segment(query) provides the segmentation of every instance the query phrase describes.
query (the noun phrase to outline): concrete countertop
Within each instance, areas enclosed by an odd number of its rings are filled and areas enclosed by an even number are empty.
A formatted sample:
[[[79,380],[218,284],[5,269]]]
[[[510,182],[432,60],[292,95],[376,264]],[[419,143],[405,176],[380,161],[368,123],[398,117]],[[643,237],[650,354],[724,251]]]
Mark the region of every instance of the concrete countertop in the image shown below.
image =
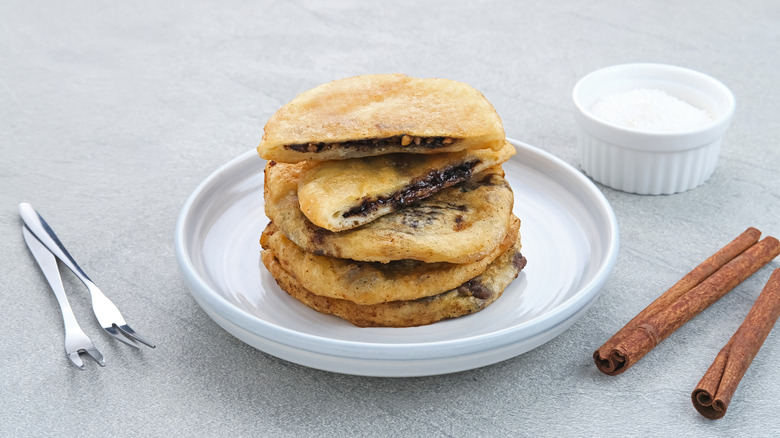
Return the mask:
[[[612,378],[597,372],[590,356],[596,348],[690,269],[751,225],[770,235],[780,236],[780,94],[780,6],[776,1],[527,2],[369,2],[345,1],[188,2],[4,1],[0,10],[0,327],[1,436],[779,436],[776,402],[780,399],[780,332],[772,332],[739,386],[725,419],[706,421],[691,407],[690,392],[745,316],[779,260],[775,260],[675,333],[626,373]],[[400,72],[419,77],[446,77],[466,82],[483,92],[501,114],[507,134],[577,165],[571,90],[578,78],[600,67],[629,62],[660,62],[688,67],[716,77],[732,89],[738,104],[713,177],[697,189],[669,196],[636,196],[599,185],[616,213],[622,239],[616,266],[596,303],[567,331],[537,349],[497,364],[448,375],[398,379],[349,376],[306,368],[255,350],[221,329],[195,302],[178,270],[172,237],[177,216],[189,193],[215,169],[258,144],[267,117],[296,94],[326,81],[363,73]],[[133,351],[101,334],[84,293],[69,294],[83,327],[104,352],[108,365],[101,369],[91,362],[83,373],[69,365],[63,353],[62,323],[55,300],[22,240],[17,203],[27,200],[44,214],[83,266],[119,306],[132,326],[158,343],[158,348]],[[67,290],[82,288],[73,274],[63,274]]]

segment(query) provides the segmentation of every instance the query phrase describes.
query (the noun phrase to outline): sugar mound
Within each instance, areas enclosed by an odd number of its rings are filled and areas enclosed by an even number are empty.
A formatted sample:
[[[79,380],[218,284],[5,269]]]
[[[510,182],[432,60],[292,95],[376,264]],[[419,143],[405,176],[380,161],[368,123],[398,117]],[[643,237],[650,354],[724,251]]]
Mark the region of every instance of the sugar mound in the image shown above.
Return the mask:
[[[698,108],[661,90],[653,89],[635,89],[628,91],[614,94],[600,99],[592,106],[591,110],[595,116],[607,122],[629,128],[646,131],[666,132],[691,130],[706,125],[714,119],[709,112]]]

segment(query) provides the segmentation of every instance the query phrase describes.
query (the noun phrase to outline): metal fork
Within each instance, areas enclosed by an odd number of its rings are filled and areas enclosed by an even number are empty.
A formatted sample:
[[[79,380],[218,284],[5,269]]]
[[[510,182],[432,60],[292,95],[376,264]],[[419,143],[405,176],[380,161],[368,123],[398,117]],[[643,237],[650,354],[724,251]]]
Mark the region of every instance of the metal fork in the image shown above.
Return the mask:
[[[155,345],[146,340],[135,332],[126,322],[117,308],[88,277],[71,256],[48,224],[36,210],[29,203],[20,203],[19,208],[22,219],[34,236],[81,280],[90,292],[93,310],[101,326],[115,339],[136,348],[140,348],[134,341],[140,342],[154,349]]]
[[[22,226],[23,235],[28,247],[36,260],[58,301],[62,314],[65,330],[65,346],[66,354],[73,364],[84,371],[84,364],[80,357],[79,353],[86,353],[91,357],[101,366],[105,366],[104,358],[78,324],[66,296],[55,257],[32,234],[26,227]]]

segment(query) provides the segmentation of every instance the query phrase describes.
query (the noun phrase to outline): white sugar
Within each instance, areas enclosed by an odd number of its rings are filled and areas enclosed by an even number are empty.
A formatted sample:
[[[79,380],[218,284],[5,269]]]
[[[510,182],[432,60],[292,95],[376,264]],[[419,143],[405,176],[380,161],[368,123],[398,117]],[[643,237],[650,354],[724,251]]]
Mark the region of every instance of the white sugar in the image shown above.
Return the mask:
[[[694,129],[710,123],[713,119],[710,113],[696,107],[661,90],[651,89],[635,89],[630,91],[613,94],[598,100],[591,109],[594,115],[610,123],[629,128],[646,131],[666,132],[671,131],[682,131]]]

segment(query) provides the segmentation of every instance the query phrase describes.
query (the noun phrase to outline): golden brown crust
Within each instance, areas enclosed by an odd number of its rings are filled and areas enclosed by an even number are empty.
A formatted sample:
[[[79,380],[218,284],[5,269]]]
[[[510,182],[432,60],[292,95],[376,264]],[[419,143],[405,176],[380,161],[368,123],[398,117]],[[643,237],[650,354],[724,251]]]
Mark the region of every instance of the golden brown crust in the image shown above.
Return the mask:
[[[520,225],[519,219],[515,218],[505,239],[484,258],[470,264],[428,263],[406,260],[387,263],[365,262],[315,255],[304,251],[284,236],[273,223],[269,224],[264,231],[261,238],[262,247],[267,250],[271,250],[284,270],[296,277],[304,288],[318,295],[349,300],[359,304],[366,305],[392,301],[417,299],[438,294],[456,287],[481,273],[498,257],[515,244],[519,250],[520,246],[517,242]]]
[[[487,170],[458,185],[443,190],[433,196],[356,228],[336,233],[313,225],[300,210],[297,196],[298,182],[302,171],[312,164],[308,162],[293,164],[269,162],[265,171],[265,213],[291,241],[309,253],[363,261],[389,262],[395,260],[411,259],[426,262],[470,263],[482,259],[504,239],[510,226],[514,199],[513,194],[499,166]]]
[[[347,300],[316,295],[303,287],[296,277],[282,267],[272,250],[264,250],[261,254],[262,261],[282,289],[307,306],[320,312],[338,316],[360,327],[410,327],[430,324],[439,321],[469,314],[481,310],[499,298],[505,289],[525,266],[525,258],[521,255],[519,247],[512,247],[495,260],[482,274],[453,289],[440,294],[416,300],[395,301],[370,305],[360,305]]]
[[[498,149],[502,147],[505,136],[501,120],[493,107],[480,92],[463,83],[447,79],[419,79],[400,74],[373,74],[341,79],[318,86],[299,95],[278,110],[267,122],[258,152],[264,158],[281,162],[296,162],[304,160],[333,160],[400,152],[413,153],[435,153],[486,148]],[[339,147],[342,143],[357,140],[400,138],[404,135],[425,138],[449,138],[450,143],[434,148],[395,140],[390,147],[369,144],[365,147]],[[320,144],[335,145],[318,152],[290,149],[292,145]]]
[[[371,157],[317,162],[311,165],[302,173],[298,185],[298,195],[301,211],[315,225],[331,231],[342,231],[358,227],[419,200],[424,199],[447,187],[469,179],[472,175],[507,161],[516,152],[513,145],[507,141],[501,150],[486,149],[429,155],[393,154]]]

